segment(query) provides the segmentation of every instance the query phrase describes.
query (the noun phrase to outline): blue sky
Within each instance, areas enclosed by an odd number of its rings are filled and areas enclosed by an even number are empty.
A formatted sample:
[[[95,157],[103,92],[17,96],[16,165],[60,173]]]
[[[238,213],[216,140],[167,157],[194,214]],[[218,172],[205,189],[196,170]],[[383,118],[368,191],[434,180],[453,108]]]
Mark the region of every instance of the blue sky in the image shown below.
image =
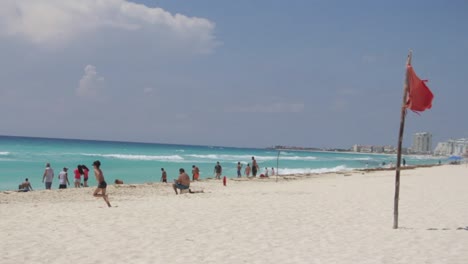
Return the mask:
[[[468,58],[468,3],[464,1],[358,1],[282,1],[188,1],[176,0],[144,1],[106,0],[98,4],[94,1],[23,0],[0,3],[0,125],[0,134],[12,135],[212,145],[264,147],[274,145],[287,145],[329,147],[349,147],[355,144],[397,144],[405,60],[409,49],[414,50],[413,65],[420,78],[426,79],[435,96],[432,109],[419,115],[408,113],[404,145],[410,146],[412,133],[426,131],[433,133],[435,142],[468,136],[468,123],[462,119],[468,95],[465,78]]]

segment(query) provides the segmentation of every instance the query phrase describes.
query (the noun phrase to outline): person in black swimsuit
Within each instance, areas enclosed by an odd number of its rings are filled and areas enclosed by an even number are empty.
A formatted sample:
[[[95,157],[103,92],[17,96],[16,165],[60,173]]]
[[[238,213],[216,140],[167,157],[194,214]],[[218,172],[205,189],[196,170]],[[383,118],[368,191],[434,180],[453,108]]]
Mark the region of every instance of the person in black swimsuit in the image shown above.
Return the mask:
[[[97,189],[94,191],[93,196],[96,197],[103,197],[104,201],[107,203],[108,207],[111,207],[111,205],[108,199],[108,195],[106,194],[106,190],[107,184],[105,181],[102,171],[100,168],[101,163],[98,160],[93,162],[94,171],[98,185]],[[101,194],[98,193],[102,192],[101,193]]]

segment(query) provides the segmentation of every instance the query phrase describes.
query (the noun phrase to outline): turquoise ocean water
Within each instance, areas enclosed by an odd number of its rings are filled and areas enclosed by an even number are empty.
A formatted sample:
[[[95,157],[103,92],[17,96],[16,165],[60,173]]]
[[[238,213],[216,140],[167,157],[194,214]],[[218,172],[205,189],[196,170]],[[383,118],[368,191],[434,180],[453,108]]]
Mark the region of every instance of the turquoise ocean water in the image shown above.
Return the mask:
[[[120,179],[127,183],[142,183],[160,181],[161,168],[165,168],[168,173],[169,182],[178,176],[178,169],[183,168],[190,174],[192,165],[197,165],[200,169],[202,178],[213,177],[215,164],[218,160],[223,167],[223,175],[230,177],[236,177],[236,165],[239,161],[244,164],[250,163],[252,155],[256,157],[262,173],[266,167],[276,167],[278,152],[274,150],[204,146],[177,145],[159,144],[79,140],[35,138],[0,136],[0,190],[13,190],[27,177],[35,189],[43,189],[42,178],[46,162],[50,162],[57,176],[63,167],[69,167],[69,178],[72,185],[73,171],[78,164],[86,164],[90,170],[90,185],[95,187],[96,183],[91,165],[94,160],[99,160],[107,182],[112,184],[115,179]],[[279,162],[279,174],[306,173],[325,172],[349,170],[357,168],[364,168],[366,164],[370,167],[378,167],[382,162],[395,163],[396,155],[361,154],[326,152],[281,151]],[[404,156],[408,164],[432,164],[437,163],[439,159],[426,156]],[[58,179],[54,178],[53,189],[58,188]]]

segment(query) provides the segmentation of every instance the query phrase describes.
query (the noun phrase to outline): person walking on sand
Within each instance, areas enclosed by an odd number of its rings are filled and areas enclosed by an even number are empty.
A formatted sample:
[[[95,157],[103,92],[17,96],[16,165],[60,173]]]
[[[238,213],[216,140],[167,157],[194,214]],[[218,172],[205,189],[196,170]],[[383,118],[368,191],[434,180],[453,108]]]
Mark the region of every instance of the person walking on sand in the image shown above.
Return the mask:
[[[51,190],[52,183],[54,176],[54,172],[50,165],[50,163],[46,163],[46,167],[44,172],[42,182],[44,183],[45,180],[45,187],[47,190]]]
[[[239,162],[238,161],[237,168],[237,177],[240,178],[241,178],[241,174],[242,164]]]
[[[218,160],[217,164],[214,169],[215,175],[215,179],[221,179],[222,170],[222,166],[220,164]]]
[[[59,182],[59,189],[66,189],[69,184],[68,175],[67,170],[68,172],[68,168],[64,167],[62,171],[60,172],[58,176]]]
[[[76,188],[80,188],[81,186],[81,176],[82,172],[81,174],[82,169],[81,165],[78,165],[76,169],[74,171],[74,187]]]
[[[253,177],[256,177],[257,172],[259,168],[259,167],[256,160],[255,161],[255,157],[252,157],[252,173]]]
[[[161,182],[166,183],[167,183],[167,174],[165,170],[163,169],[165,168],[161,168],[162,174],[161,178]]]
[[[268,167],[265,167],[265,177],[269,177],[269,172]]]
[[[173,188],[177,196],[178,193],[177,190],[178,189],[182,190],[188,189],[190,193],[190,191],[189,186],[190,188],[190,177],[186,174],[184,169],[180,167],[179,172],[179,176],[177,180],[174,180]]]
[[[94,197],[102,197],[108,206],[108,207],[112,207],[108,199],[108,195],[106,194],[106,190],[107,184],[105,181],[104,176],[100,167],[101,164],[99,160],[93,162],[94,171],[97,183],[99,184],[93,194]]]
[[[271,176],[275,176],[275,171],[273,166],[271,169]]]
[[[251,168],[249,163],[248,163],[245,169],[244,174],[247,176],[245,177],[249,177],[250,176]]]
[[[80,165],[82,166],[83,176],[84,174],[83,181],[84,179],[83,186],[85,187],[89,187],[88,184],[89,169],[84,165]]]

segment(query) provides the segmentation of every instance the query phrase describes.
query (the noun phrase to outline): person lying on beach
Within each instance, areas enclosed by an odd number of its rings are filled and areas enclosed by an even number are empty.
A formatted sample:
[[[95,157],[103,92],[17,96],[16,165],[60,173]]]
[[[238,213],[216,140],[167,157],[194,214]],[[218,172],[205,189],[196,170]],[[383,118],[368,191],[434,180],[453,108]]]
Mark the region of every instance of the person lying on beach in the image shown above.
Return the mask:
[[[186,174],[184,169],[180,167],[179,172],[180,173],[178,179],[174,181],[173,188],[177,196],[178,193],[177,190],[178,189],[182,190],[189,189],[189,192],[190,192],[189,186],[190,188],[190,177]]]
[[[124,182],[122,180],[116,179],[115,182],[115,184],[123,184]]]
[[[108,207],[112,207],[108,199],[108,195],[106,194],[106,190],[107,184],[105,181],[102,171],[100,168],[101,163],[97,159],[93,164],[95,176],[98,183],[98,187],[96,189],[93,194],[94,197],[103,197],[104,201],[107,203]],[[101,192],[101,194],[98,193]]]
[[[33,189],[27,177],[24,182],[19,185],[19,189],[18,192],[24,192],[33,191]]]

